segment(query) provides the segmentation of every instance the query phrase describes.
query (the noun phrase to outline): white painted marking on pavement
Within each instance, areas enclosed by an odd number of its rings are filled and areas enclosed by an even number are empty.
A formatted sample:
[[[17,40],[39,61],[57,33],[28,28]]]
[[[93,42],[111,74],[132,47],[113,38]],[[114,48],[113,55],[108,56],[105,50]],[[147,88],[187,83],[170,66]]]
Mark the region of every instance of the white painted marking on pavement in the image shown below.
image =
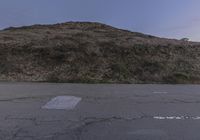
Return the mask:
[[[200,120],[200,119],[199,115],[198,117],[192,117],[193,120]]]
[[[169,92],[161,91],[155,91],[152,93],[157,94],[167,94]]]
[[[77,104],[81,101],[81,98],[80,97],[70,96],[58,96],[52,99],[43,106],[42,105],[42,109],[58,109],[71,110],[75,108]]]
[[[155,116],[152,118],[160,120],[200,120],[200,117],[199,116],[193,117],[189,116],[191,117],[187,116],[164,116],[166,117],[162,116]]]

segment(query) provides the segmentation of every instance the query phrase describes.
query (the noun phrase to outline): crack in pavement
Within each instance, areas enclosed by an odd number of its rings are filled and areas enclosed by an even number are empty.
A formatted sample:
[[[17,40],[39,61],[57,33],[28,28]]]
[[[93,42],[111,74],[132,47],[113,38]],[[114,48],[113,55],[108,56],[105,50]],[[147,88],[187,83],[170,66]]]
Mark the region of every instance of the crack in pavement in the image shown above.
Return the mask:
[[[164,104],[199,104],[200,102],[200,101],[188,101],[176,99],[172,99],[172,101],[136,101],[133,103],[138,104],[151,104],[155,103]]]
[[[37,125],[37,119],[34,117],[14,117],[10,115],[7,116],[3,119],[6,120],[17,120],[26,121],[30,121],[35,125]]]
[[[33,97],[35,96],[25,97],[20,97],[10,98],[4,99],[0,99],[0,102],[13,102],[19,100],[26,100],[35,99],[33,100],[40,99],[55,97],[52,95],[47,95],[45,96],[41,96],[35,97],[37,96]]]
[[[185,104],[183,103],[190,104],[194,103],[199,104],[200,102],[200,100],[189,101],[182,99],[170,98],[172,99],[168,98],[160,98],[161,101],[150,101],[152,100],[144,101],[146,100],[142,101],[137,101],[136,99],[138,98],[132,98],[135,97],[141,97],[145,98],[150,96],[146,95],[148,96],[144,95],[135,95],[132,97],[117,97],[113,98],[109,97],[110,98],[100,97],[85,97],[86,100],[84,101],[89,102],[98,102],[98,101],[100,102],[102,100],[112,100],[110,101],[117,100],[122,100],[124,99],[133,100],[133,103],[138,104],[142,104],[157,103],[170,104],[170,103],[172,104],[181,103]]]
[[[154,117],[156,116],[146,115],[143,112],[141,116],[133,117],[122,117],[118,116],[104,117],[84,117],[77,120],[72,120],[68,119],[64,121],[72,122],[71,123],[68,127],[67,125],[64,132],[60,132],[50,133],[48,135],[38,136],[31,135],[30,136],[31,132],[26,131],[19,127],[18,128],[12,136],[13,140],[14,138],[25,139],[29,138],[32,139],[44,139],[42,138],[54,139],[56,140],[56,138],[61,136],[66,137],[64,136],[69,137],[74,140],[81,140],[83,135],[86,132],[83,130],[87,130],[87,128],[93,125],[97,125],[103,123],[107,123],[115,121],[123,121],[130,122],[145,119],[158,119]],[[61,120],[51,120],[37,121],[37,119],[33,117],[17,117],[7,116],[6,119],[9,120],[21,120],[30,121],[34,122],[35,125],[41,125],[37,122],[48,122],[63,121]],[[188,118],[190,117],[186,117],[184,118]],[[170,117],[169,119],[171,119]],[[179,119],[178,117],[177,119]]]
[[[83,133],[84,129],[85,129],[90,126],[95,124],[108,122],[117,121],[135,121],[139,119],[151,119],[154,117],[152,116],[143,115],[143,116],[136,117],[130,118],[119,117],[115,116],[106,118],[88,117],[85,118],[80,120],[78,124],[79,125],[75,125],[77,126],[70,128],[75,132],[76,136],[76,140],[81,140],[81,137]]]
[[[3,119],[6,120],[13,120],[18,121],[16,120],[26,121],[30,121],[31,122],[36,126],[42,125],[44,123],[49,123],[60,122],[65,121],[60,119],[46,120],[40,120],[35,117],[14,117],[10,115],[7,116]],[[70,120],[66,120],[69,122],[74,122],[76,121]]]
[[[200,103],[200,101],[199,100],[193,101],[189,101],[178,99],[172,99],[175,101],[182,103],[187,103],[185,104],[194,103]]]

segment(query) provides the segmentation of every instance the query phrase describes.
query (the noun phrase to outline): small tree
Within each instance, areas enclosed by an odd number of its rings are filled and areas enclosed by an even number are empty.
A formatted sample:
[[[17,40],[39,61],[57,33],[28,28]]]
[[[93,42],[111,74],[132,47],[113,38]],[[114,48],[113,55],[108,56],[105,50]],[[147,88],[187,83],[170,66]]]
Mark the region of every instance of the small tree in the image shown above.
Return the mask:
[[[182,38],[181,41],[183,41],[188,42],[189,40],[189,38]]]

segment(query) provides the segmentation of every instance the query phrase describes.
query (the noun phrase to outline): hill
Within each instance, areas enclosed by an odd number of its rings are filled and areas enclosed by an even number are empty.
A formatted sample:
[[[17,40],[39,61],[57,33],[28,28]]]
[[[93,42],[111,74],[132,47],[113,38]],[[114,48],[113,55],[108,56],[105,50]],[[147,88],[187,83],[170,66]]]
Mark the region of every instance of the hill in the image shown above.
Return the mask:
[[[66,23],[51,25],[37,25],[15,28],[11,27],[0,31],[0,81],[34,81],[39,82],[43,81],[52,82],[67,82],[90,83],[200,83],[200,43],[160,38],[149,35],[118,29],[104,24],[88,22],[68,22]]]

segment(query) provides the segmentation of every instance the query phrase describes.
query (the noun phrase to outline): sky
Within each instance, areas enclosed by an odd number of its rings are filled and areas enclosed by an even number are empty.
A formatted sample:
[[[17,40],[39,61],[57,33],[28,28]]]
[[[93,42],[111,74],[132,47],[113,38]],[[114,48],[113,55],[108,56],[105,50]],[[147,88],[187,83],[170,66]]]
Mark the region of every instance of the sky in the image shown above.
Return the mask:
[[[175,38],[180,39],[186,37],[193,41],[200,41],[200,0],[0,0],[0,29],[6,28],[12,26],[20,26],[36,24],[49,24],[60,23],[70,21],[86,21],[99,22],[107,24],[116,27],[133,31],[140,32],[157,36],[162,37],[171,38]]]

